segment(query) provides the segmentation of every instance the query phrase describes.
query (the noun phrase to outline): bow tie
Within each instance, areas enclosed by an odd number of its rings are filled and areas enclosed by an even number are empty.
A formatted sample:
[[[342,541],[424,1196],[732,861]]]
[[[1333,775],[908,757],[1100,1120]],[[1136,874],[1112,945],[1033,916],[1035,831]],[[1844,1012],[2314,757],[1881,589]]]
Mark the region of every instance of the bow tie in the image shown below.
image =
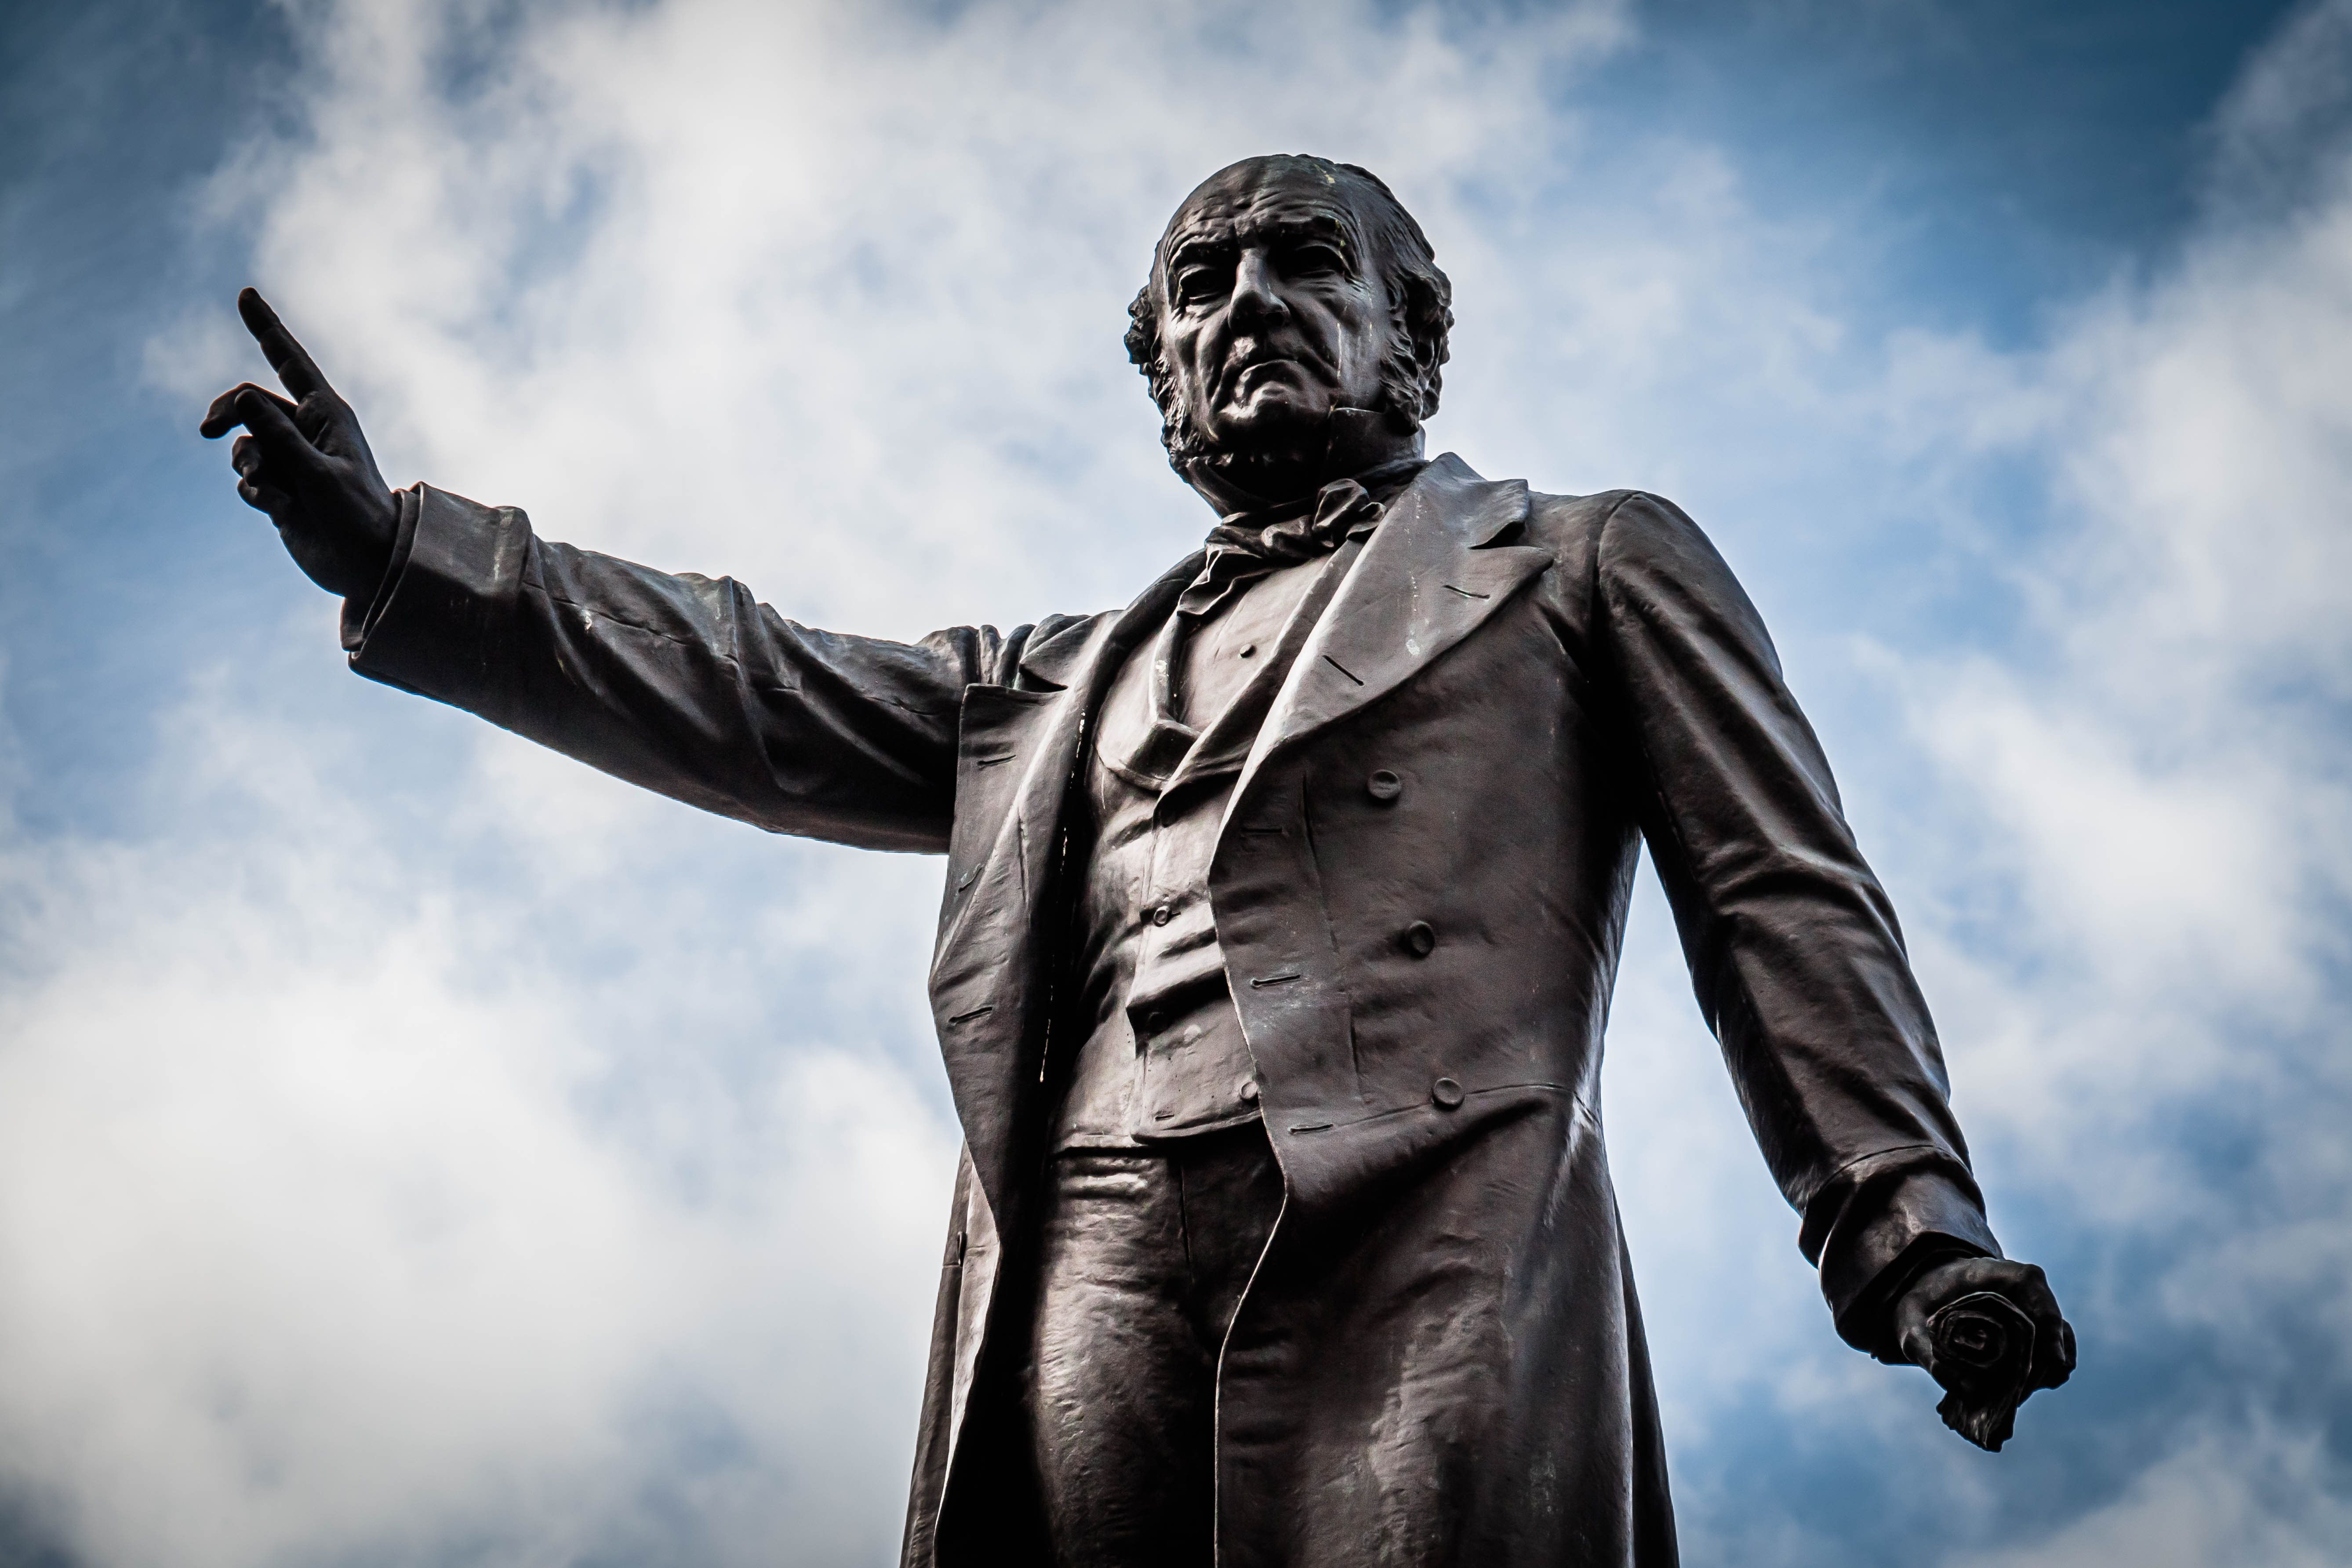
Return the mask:
[[[1235,584],[1251,581],[1281,568],[1328,555],[1350,536],[1375,529],[1384,510],[1356,479],[1330,482],[1311,497],[1276,507],[1231,513],[1207,535],[1205,563],[1201,574],[1178,600],[1176,615],[1201,618],[1214,609]]]

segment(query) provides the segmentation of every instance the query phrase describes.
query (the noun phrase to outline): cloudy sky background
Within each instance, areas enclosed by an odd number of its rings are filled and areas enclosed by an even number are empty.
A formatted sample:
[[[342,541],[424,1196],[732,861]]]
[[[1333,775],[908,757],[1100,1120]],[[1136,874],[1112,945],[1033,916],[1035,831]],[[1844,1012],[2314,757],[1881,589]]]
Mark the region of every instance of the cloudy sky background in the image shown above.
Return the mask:
[[[1118,333],[1160,224],[1200,176],[1251,152],[1312,150],[1377,169],[1423,221],[1455,282],[1459,324],[1433,445],[1549,491],[1654,488],[1707,526],[1765,612],[1912,938],[2000,1235],[2049,1269],[2082,1334],[2083,1371],[1992,1458],[1943,1431],[1924,1374],[1874,1366],[1838,1343],[1693,1005],[1655,888],[1643,885],[1613,1029],[1606,1110],[1664,1404],[1685,1558],[1691,1564],[2304,1565],[2352,1557],[2352,5],[1685,0],[1524,6],[329,0],[278,7],[106,0],[11,6],[0,47],[0,1565],[878,1565],[894,1555],[955,1131],[920,992],[940,864],[774,840],[630,790],[341,668],[331,603],[297,574],[193,426],[210,393],[262,369],[234,321],[234,289],[259,282],[362,414],[387,476],[528,507],[544,533],[672,568],[733,573],[793,617],[883,635],[1112,605],[1193,543],[1209,516],[1168,474]]]

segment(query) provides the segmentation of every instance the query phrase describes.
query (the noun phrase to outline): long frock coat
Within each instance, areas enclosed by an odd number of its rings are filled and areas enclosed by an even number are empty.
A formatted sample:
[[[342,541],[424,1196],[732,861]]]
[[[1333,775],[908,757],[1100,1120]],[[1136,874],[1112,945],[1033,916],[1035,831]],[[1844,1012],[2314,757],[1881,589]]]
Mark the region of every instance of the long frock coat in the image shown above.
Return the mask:
[[[1853,843],[1826,763],[1754,608],[1693,521],[1642,492],[1555,498],[1482,479],[1448,454],[1398,495],[1298,656],[1233,793],[1211,868],[1212,908],[1287,1196],[1222,1352],[1217,1406],[1217,1556],[1228,1568],[1672,1564],[1673,1526],[1651,1375],[1603,1147],[1598,1093],[1604,1026],[1640,842],[1646,838],[1673,906],[1697,995],[1844,1336],[1867,1350],[1882,1342],[1888,1281],[1927,1249],[1996,1253],[1949,1108],[1941,1055],[1887,899]],[[731,580],[663,574],[535,538],[524,515],[419,486],[402,493],[402,555],[373,604],[348,607],[344,639],[360,673],[457,705],[626,779],[770,830],[948,857],[930,998],[966,1144],[955,1185],[904,1546],[905,1564],[1043,1562],[1014,1456],[1025,1254],[1051,1096],[1077,1037],[1053,1027],[1062,963],[1070,788],[1093,710],[1121,658],[1199,569],[1183,562],[1122,613],[942,632],[910,645],[820,632],[780,618]]]

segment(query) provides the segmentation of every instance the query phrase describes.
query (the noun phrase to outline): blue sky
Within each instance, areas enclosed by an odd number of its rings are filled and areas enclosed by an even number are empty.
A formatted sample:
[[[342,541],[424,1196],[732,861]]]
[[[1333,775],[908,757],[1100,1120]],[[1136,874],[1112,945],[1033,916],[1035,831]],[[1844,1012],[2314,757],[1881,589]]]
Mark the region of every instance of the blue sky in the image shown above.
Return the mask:
[[[772,6],[675,0],[612,7],[355,0],[282,8],[157,5],[26,8],[0,38],[0,332],[14,412],[0,453],[0,1561],[116,1564],[883,1563],[894,1550],[953,1131],[920,992],[938,864],[774,841],[627,790],[341,668],[332,619],[192,431],[208,393],[261,368],[234,326],[235,288],[259,281],[362,413],[388,476],[528,507],[542,531],[672,568],[734,572],[790,616],[888,635],[1115,604],[1196,539],[1207,515],[1167,474],[1118,332],[1160,222],[1194,180],[1236,155],[1297,147],[1370,164],[1417,211],[1455,280],[1459,322],[1434,443],[1547,489],[1659,489],[1706,525],[1763,608],[1909,932],[2003,1239],[2048,1267],[2083,1335],[2084,1368],[1995,1458],[1943,1432],[1923,1376],[1872,1365],[1838,1344],[1694,1008],[1654,889],[1638,904],[1605,1080],[1612,1149],[1657,1359],[1686,1559],[1693,1563],[2322,1564],[2352,1555],[2352,1081],[2344,1047],[2352,873],[2352,6],[1838,4]]]

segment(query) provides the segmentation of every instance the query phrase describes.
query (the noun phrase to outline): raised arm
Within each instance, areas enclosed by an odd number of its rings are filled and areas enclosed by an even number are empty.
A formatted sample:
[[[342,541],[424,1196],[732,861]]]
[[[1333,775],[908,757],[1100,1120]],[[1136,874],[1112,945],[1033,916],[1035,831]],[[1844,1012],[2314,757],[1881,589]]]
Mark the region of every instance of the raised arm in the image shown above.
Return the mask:
[[[208,437],[246,426],[231,453],[244,500],[270,515],[289,552],[311,580],[345,598],[344,644],[359,673],[453,704],[614,774],[679,799],[767,828],[877,848],[943,851],[952,812],[957,721],[966,685],[1009,681],[1029,629],[959,628],[906,645],[816,631],[781,618],[731,581],[662,573],[536,538],[520,510],[482,506],[422,485],[394,494],[384,488],[355,416],[257,292],[245,290],[238,309],[295,402],[247,383],[216,398],[200,429]]]
[[[1787,688],[1761,618],[1697,526],[1671,504],[1636,493],[1616,506],[1595,551],[1595,611],[1638,763],[1644,831],[1673,907],[1700,1006],[1719,1040],[1756,1138],[1788,1201],[1803,1215],[1799,1234],[1844,1339],[1889,1361],[1916,1360],[1952,1387],[1959,1369],[1937,1363],[1923,1325],[1937,1310],[1979,1290],[2007,1297],[2032,1321],[2038,1343],[2028,1386],[2055,1386],[2074,1365],[2073,1339],[2037,1268],[2000,1259],[1948,1100],[1945,1063],[1888,899],[1857,848],[1817,739]]]

